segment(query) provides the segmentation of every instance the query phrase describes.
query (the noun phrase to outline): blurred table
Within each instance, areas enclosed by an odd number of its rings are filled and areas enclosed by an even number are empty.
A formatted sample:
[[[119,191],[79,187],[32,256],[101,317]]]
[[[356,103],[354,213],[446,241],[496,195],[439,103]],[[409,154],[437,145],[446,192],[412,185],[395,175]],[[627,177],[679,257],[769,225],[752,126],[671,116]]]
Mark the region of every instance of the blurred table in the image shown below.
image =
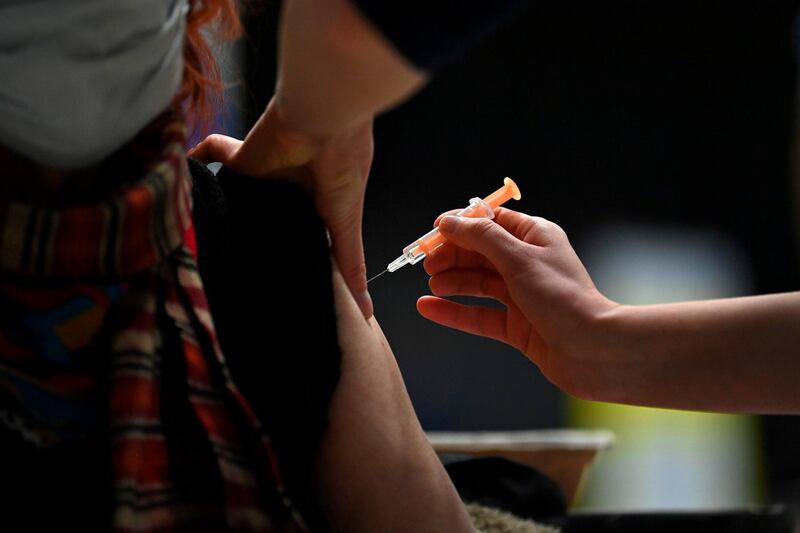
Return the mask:
[[[484,432],[427,432],[428,439],[437,453],[466,455],[476,457],[501,457],[528,465],[540,471],[558,483],[568,504],[572,504],[580,493],[580,489],[599,453],[614,444],[613,432],[601,430],[559,430]],[[552,524],[560,528],[563,533],[701,533],[713,532],[736,533],[794,533],[796,520],[789,508],[777,505],[739,509],[699,511],[661,511],[647,512],[581,511],[568,513]]]
[[[503,431],[489,432],[428,432],[427,436],[435,451],[442,454],[462,454],[477,457],[496,456],[526,464],[542,472],[558,483],[568,504],[574,502],[580,492],[580,488],[599,452],[612,446],[614,441],[613,432],[601,430],[558,430]]]

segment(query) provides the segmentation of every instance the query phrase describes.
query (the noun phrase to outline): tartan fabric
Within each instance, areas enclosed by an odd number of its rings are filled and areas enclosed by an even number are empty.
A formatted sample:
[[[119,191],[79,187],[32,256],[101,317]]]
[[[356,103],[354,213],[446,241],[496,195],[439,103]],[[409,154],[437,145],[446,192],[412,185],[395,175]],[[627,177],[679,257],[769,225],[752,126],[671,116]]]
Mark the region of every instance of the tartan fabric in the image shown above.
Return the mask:
[[[103,202],[59,208],[45,208],[8,201],[0,206],[0,424],[43,451],[101,434],[107,439],[111,478],[113,529],[119,532],[197,530],[275,531],[290,522],[303,531],[305,524],[286,496],[275,454],[259,420],[232,381],[218,343],[194,257],[184,244],[184,235],[191,236],[190,179],[183,150],[184,129],[180,114],[171,110],[157,120],[162,149],[140,180],[122,185]]]

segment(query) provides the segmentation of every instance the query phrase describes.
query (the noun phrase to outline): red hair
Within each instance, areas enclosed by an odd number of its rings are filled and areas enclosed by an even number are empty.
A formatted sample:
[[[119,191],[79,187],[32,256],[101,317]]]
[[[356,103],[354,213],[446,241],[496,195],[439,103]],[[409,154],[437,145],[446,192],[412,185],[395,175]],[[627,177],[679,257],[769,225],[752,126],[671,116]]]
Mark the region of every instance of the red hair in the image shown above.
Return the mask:
[[[189,0],[190,10],[188,14],[184,45],[184,69],[182,86],[178,96],[183,104],[191,127],[206,132],[214,117],[215,108],[214,104],[220,102],[223,85],[214,55],[203,33],[208,25],[215,36],[225,40],[232,40],[241,34],[241,24],[236,0]]]

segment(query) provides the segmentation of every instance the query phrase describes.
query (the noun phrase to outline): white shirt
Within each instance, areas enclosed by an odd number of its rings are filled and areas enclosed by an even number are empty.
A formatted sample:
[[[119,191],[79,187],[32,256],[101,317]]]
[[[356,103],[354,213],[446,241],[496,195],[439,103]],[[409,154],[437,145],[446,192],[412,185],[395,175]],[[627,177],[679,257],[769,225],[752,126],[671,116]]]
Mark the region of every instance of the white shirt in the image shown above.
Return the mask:
[[[132,137],[145,125],[167,107],[180,85],[183,66],[182,56],[187,0],[0,0],[0,143],[44,165],[62,168],[87,166],[106,157]]]

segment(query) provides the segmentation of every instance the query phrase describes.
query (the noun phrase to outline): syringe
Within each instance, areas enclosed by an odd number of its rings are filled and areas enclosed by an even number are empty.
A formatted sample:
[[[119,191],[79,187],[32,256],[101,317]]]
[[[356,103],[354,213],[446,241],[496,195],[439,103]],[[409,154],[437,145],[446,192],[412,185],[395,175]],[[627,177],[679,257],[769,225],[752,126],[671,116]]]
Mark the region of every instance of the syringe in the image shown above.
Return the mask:
[[[470,199],[469,205],[456,213],[457,216],[494,218],[494,208],[503,204],[512,198],[518,201],[521,197],[521,192],[512,179],[505,177],[503,186],[483,199],[477,198]],[[404,248],[402,255],[390,263],[384,271],[368,280],[368,282],[387,272],[394,272],[406,264],[415,264],[445,243],[446,239],[436,227]]]

